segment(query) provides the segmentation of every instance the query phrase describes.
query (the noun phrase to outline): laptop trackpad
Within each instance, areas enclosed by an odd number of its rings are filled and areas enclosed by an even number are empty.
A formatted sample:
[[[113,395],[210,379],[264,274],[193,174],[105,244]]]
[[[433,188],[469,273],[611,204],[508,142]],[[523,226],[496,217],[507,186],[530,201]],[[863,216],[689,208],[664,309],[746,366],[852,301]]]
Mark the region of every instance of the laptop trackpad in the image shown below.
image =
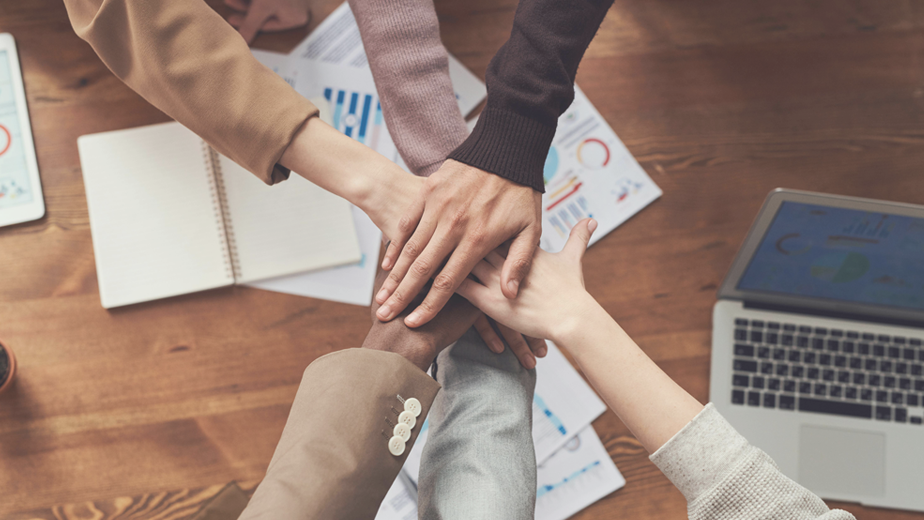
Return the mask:
[[[859,496],[884,496],[885,472],[885,434],[846,430],[806,425],[802,425],[800,435],[799,472],[801,484],[811,490],[822,495],[826,492]]]

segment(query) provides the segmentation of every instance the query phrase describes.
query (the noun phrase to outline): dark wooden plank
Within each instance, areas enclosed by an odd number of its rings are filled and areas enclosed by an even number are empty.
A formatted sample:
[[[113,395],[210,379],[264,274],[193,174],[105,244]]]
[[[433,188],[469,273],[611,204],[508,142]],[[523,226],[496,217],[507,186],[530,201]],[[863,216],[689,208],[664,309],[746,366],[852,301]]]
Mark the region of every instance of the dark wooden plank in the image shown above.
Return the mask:
[[[107,312],[100,307],[85,198],[76,146],[78,135],[160,122],[168,119],[112,76],[86,44],[74,35],[59,0],[37,0],[0,4],[0,26],[19,42],[48,214],[38,222],[0,229],[0,336],[16,350],[21,366],[15,389],[0,397],[0,518],[184,518],[229,480],[247,481],[251,490],[264,473],[304,367],[319,355],[360,344],[370,322],[367,309],[244,288],[223,289]],[[924,203],[924,64],[924,6],[916,2],[844,1],[617,0],[581,65],[577,82],[664,192],[662,198],[593,247],[586,257],[586,280],[593,293],[652,358],[698,399],[707,400],[712,309],[716,290],[766,193],[777,186]],[[594,426],[629,483],[575,518],[683,518],[686,504],[618,419],[609,411]],[[442,35],[447,47],[479,76],[509,34],[517,0],[437,0]],[[309,30],[259,36],[255,47],[289,51]],[[908,519],[924,515],[838,504],[861,518]],[[339,5],[339,0],[324,0],[313,6],[312,28]],[[222,14],[229,12],[218,0],[209,1]]]

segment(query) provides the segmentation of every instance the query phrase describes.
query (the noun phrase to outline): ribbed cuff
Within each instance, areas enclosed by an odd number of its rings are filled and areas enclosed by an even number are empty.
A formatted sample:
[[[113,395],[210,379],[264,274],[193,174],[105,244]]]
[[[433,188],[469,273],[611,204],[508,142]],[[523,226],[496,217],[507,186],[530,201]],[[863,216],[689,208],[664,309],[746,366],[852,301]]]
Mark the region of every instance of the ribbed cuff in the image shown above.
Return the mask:
[[[556,129],[515,113],[504,110],[484,108],[472,133],[448,158],[490,172],[517,183],[528,186],[540,192],[544,192],[543,169]]]
[[[653,454],[649,458],[681,492],[691,503],[723,481],[747,455],[755,450],[715,408],[713,404],[709,402],[702,411]]]

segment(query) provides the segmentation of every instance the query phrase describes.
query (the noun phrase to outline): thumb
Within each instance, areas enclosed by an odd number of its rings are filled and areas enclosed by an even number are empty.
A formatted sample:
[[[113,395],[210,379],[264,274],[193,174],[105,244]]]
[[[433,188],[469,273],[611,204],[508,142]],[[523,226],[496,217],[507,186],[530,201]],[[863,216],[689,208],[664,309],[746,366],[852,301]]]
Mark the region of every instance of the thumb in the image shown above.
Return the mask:
[[[587,248],[588,244],[593,232],[597,226],[597,222],[593,219],[584,219],[572,228],[569,238],[562,251],[562,253],[576,260],[580,263]]]
[[[504,295],[509,299],[516,298],[520,284],[529,272],[533,256],[538,245],[538,237],[531,227],[525,230],[512,241],[502,269],[501,280],[501,288]]]

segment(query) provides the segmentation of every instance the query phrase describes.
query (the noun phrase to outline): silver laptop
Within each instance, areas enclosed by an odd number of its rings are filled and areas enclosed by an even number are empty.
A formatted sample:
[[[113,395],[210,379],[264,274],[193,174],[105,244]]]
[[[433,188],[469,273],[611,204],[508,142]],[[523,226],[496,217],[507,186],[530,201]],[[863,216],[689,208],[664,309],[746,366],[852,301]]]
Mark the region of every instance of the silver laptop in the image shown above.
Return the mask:
[[[779,189],[770,193],[719,291],[719,299],[714,308],[710,398],[717,408],[750,442],[768,453],[784,473],[822,497],[878,506],[924,511],[924,266],[924,206],[920,206]]]

